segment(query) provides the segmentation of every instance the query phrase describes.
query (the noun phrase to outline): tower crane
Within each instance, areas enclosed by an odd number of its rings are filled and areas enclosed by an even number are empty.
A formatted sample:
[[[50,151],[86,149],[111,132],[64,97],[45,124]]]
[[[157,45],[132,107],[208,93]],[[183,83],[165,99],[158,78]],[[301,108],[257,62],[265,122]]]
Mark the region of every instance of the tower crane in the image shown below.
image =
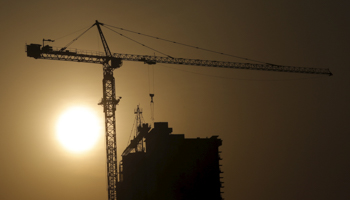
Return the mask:
[[[104,52],[95,52],[80,50],[71,50],[66,47],[60,48],[54,48],[48,45],[44,45],[44,41],[54,41],[49,39],[43,39],[43,45],[39,44],[32,44],[26,45],[27,56],[37,59],[42,59],[68,61],[101,64],[103,65],[103,96],[99,105],[102,105],[105,117],[105,129],[106,145],[107,167],[108,191],[108,200],[117,200],[117,195],[116,190],[118,182],[117,161],[116,121],[115,112],[121,97],[117,99],[115,92],[115,80],[113,75],[113,71],[122,66],[122,61],[139,61],[149,65],[159,63],[213,67],[221,68],[244,69],[269,71],[314,74],[331,75],[333,74],[328,69],[322,68],[310,68],[286,66],[270,64],[266,63],[264,64],[244,63],[219,61],[181,58],[141,55],[114,53],[112,54],[109,48],[101,28],[105,24],[96,21],[89,29],[96,25],[104,48]]]

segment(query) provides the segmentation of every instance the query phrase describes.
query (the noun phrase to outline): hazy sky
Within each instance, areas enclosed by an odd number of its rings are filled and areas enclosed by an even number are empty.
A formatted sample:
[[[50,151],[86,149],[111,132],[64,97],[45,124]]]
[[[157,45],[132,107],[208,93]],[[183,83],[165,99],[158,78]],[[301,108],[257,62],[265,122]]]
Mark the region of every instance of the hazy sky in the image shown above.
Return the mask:
[[[53,45],[63,46],[70,42],[78,33],[61,38],[66,35],[90,26],[97,20],[104,23],[192,45],[266,62],[290,66],[329,68],[334,76],[315,75],[207,68],[201,67],[159,64],[154,67],[155,85],[155,121],[167,121],[176,134],[183,134],[187,137],[207,137],[218,135],[223,141],[222,151],[224,178],[223,198],[241,200],[350,199],[349,151],[350,89],[349,47],[350,21],[348,1],[272,0],[175,1],[134,1],[80,0],[42,1],[36,0],[30,1],[0,0],[1,39],[0,58],[1,129],[0,138],[0,199],[45,199],[58,200],[83,199],[88,200],[107,199],[106,162],[103,135],[92,151],[77,155],[67,152],[58,142],[55,135],[55,125],[60,114],[70,106],[83,105],[90,107],[103,119],[103,108],[97,105],[102,96],[102,65],[26,58],[25,43],[41,43],[43,38],[58,39]],[[124,62],[123,66],[115,72],[117,96],[123,97],[117,109],[117,134],[119,155],[127,145],[134,118],[133,110],[139,104],[144,110],[144,118],[150,123],[148,67],[142,63]],[[135,39],[174,57],[194,58],[245,62],[240,60],[199,51],[128,34]],[[111,52],[156,55],[160,54],[135,44],[103,28]],[[90,31],[70,47],[103,51],[96,28]]]

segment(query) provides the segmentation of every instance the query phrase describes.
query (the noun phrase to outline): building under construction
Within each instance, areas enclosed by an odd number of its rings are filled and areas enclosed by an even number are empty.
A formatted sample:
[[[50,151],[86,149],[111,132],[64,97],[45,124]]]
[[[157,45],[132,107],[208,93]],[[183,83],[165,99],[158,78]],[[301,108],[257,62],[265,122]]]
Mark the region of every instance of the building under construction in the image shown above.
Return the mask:
[[[158,199],[171,200],[200,199],[221,200],[221,191],[222,183],[220,179],[219,148],[222,144],[222,140],[215,136],[207,138],[186,139],[183,134],[172,134],[172,128],[169,128],[167,122],[154,123],[154,127],[152,130],[149,125],[140,123],[137,127],[137,132],[123,153],[119,168],[119,181],[117,187],[117,195],[118,200],[153,200]]]

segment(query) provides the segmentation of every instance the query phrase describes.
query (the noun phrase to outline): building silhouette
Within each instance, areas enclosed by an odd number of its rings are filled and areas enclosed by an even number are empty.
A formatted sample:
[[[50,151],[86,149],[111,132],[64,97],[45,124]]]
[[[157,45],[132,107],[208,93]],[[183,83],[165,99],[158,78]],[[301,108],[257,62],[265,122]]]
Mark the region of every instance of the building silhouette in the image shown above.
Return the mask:
[[[123,153],[121,162],[119,168],[119,180],[117,188],[117,194],[118,200],[153,200],[157,199],[172,200],[202,199],[221,200],[221,188],[219,160],[219,148],[222,144],[222,140],[215,136],[207,138],[186,139],[183,134],[171,134],[173,128],[169,128],[167,122],[154,123],[154,128],[152,129],[146,124],[138,125],[138,133],[130,143]]]

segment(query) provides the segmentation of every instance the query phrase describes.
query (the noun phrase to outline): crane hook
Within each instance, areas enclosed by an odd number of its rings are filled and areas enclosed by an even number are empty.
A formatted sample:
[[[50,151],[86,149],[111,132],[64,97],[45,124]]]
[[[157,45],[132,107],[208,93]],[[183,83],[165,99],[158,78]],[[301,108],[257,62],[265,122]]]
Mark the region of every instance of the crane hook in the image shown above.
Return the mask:
[[[151,98],[151,103],[153,103],[153,100],[154,94],[149,94]]]

